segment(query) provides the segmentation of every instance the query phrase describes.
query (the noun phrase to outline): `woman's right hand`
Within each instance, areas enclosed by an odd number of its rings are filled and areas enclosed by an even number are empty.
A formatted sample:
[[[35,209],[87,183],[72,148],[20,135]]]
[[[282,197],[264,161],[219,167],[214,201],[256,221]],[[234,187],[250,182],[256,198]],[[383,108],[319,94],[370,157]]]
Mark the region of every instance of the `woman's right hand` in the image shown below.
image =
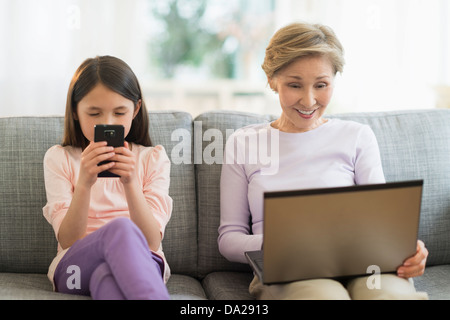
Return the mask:
[[[113,147],[107,146],[107,142],[102,141],[100,142],[91,142],[85,149],[82,153],[81,157],[80,170],[79,176],[78,183],[82,183],[86,187],[90,187],[96,182],[98,173],[109,169],[113,167],[115,163],[113,162],[108,163],[98,166],[99,163],[109,159],[115,155]]]

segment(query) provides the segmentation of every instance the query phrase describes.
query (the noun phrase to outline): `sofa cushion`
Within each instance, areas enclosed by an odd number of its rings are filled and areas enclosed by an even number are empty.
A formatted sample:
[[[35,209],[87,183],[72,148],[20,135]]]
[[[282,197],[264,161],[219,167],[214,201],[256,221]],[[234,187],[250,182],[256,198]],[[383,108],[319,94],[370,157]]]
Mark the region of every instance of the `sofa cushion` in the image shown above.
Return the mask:
[[[173,210],[171,219],[166,227],[165,236],[163,240],[163,249],[172,272],[193,276],[197,276],[197,209],[194,166],[192,158],[193,135],[192,118],[190,114],[183,112],[167,112],[163,111],[159,112],[154,111],[149,113],[150,123],[150,135],[154,146],[159,144],[164,146],[168,155],[172,162],[171,169],[171,177],[169,193],[173,200]],[[178,147],[181,145],[187,146],[182,150],[191,154],[183,155],[191,160],[189,161],[180,162],[175,158],[179,157]]]
[[[424,241],[429,251],[428,265],[450,263],[450,122],[450,110],[431,109],[433,110],[422,110],[372,113],[360,113],[332,116],[368,124],[373,130],[378,140],[386,181],[394,181],[424,179],[423,199],[421,210],[421,218],[418,238]]]
[[[52,286],[45,274],[11,273],[0,273],[0,298],[3,300],[74,300],[89,300],[91,297],[77,295],[57,293],[53,291]]]
[[[249,271],[249,266],[229,262],[219,253],[217,244],[218,234],[218,229],[220,218],[220,179],[223,148],[225,144],[228,130],[232,131],[252,123],[259,123],[271,120],[273,117],[240,112],[222,111],[205,112],[194,119],[194,123],[195,143],[201,143],[201,149],[196,149],[196,170],[199,225],[199,275],[202,277],[211,272],[218,271]]]
[[[173,274],[170,278],[167,284],[167,287],[172,300],[202,300],[207,299],[206,295],[202,286],[200,282],[192,277],[178,274]]]
[[[44,218],[42,214],[42,208],[46,202],[43,173],[43,158],[46,151],[50,146],[60,143],[63,126],[62,117],[19,117],[17,118],[0,118],[0,256],[0,272],[21,272],[46,273],[49,265],[56,252],[56,243],[54,234],[51,227]]]
[[[3,300],[90,300],[92,297],[86,296],[59,293],[53,291],[52,286],[45,274],[21,273],[0,273],[0,299]],[[169,280],[167,284],[168,290],[172,300],[198,300],[207,299],[201,284],[199,281],[189,276],[174,274]]]
[[[251,300],[255,299],[249,292],[249,285],[253,278],[253,274],[249,272],[214,272],[209,274],[203,279],[202,284],[209,300]]]
[[[431,266],[427,267],[425,272],[423,276],[414,279],[414,283],[417,291],[427,292],[430,300],[450,300],[450,265],[439,265],[435,266]]]

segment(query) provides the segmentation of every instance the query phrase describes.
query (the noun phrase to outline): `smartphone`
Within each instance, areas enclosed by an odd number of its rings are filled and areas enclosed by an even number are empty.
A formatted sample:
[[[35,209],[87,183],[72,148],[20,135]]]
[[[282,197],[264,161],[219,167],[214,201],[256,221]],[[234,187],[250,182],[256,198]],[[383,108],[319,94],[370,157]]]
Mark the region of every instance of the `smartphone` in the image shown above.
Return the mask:
[[[95,132],[94,141],[96,142],[103,141],[107,141],[107,146],[118,147],[124,146],[124,127],[121,125],[95,125]],[[104,177],[106,178],[111,177],[120,177],[120,176],[112,173],[107,170],[98,174],[98,177]],[[99,163],[98,166],[103,164],[111,162],[107,160]]]

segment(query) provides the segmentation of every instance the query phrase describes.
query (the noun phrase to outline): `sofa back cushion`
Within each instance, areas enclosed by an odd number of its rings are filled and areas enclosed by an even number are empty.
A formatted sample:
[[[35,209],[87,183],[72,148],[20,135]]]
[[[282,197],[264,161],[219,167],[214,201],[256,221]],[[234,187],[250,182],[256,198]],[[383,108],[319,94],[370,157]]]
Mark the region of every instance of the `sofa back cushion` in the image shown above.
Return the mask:
[[[424,241],[429,251],[428,265],[450,263],[450,110],[440,109],[369,113],[358,113],[335,116],[344,119],[352,120],[370,125],[376,136],[379,144],[385,177],[387,181],[396,181],[420,179],[424,179],[423,197],[421,211],[421,218],[418,238]]]
[[[227,131],[231,132],[252,123],[260,123],[270,121],[274,117],[239,112],[219,111],[214,111],[201,114],[194,119],[195,145],[197,190],[199,225],[199,275],[204,276],[213,271],[251,271],[247,265],[232,263],[226,260],[219,252],[217,243],[218,235],[218,229],[220,218],[220,179],[223,149],[225,145],[227,135]],[[201,144],[201,148],[196,147]]]
[[[327,117],[351,120],[370,125],[378,139],[386,181],[396,181],[418,179],[424,179],[423,200],[419,236],[426,244],[430,252],[428,264],[450,263],[450,110],[426,110],[424,111],[387,112],[345,114],[333,115]],[[226,261],[219,253],[217,243],[219,221],[220,217],[219,188],[221,164],[204,161],[196,165],[199,224],[199,271],[201,275],[214,271],[248,270],[248,267]],[[252,114],[219,111],[202,114],[194,120],[196,143],[202,137],[203,160],[209,156],[216,138],[220,140],[217,146],[225,142],[227,129],[235,130],[248,124],[266,122],[276,118],[272,116],[260,116]],[[210,139],[211,133],[216,133],[216,137]],[[222,136],[217,134],[217,130],[221,132]]]
[[[46,273],[49,265],[55,254],[57,246],[53,230],[43,216],[42,209],[46,202],[46,198],[43,175],[43,157],[48,148],[61,142],[63,131],[63,117],[13,117],[0,119],[0,272],[23,272]],[[172,217],[166,228],[165,238],[163,240],[163,248],[170,266],[173,272],[193,275],[197,275],[197,223],[194,166],[191,160],[178,164],[172,164],[170,192],[174,202]],[[187,112],[150,112],[150,135],[154,145],[160,144],[164,146],[170,159],[173,148],[181,143],[188,146],[186,156],[191,157],[192,139],[192,117]],[[183,141],[173,132],[182,132]]]
[[[194,276],[197,276],[197,261],[198,257],[197,252],[197,209],[194,165],[192,153],[193,145],[193,136],[192,117],[189,113],[181,112],[150,112],[150,135],[153,145],[160,145],[164,146],[171,162],[171,177],[169,193],[173,200],[173,209],[172,216],[166,228],[162,246],[172,273],[176,273]]]
[[[0,118],[0,268],[0,272],[29,272],[46,273],[49,265],[56,252],[56,243],[53,230],[43,216],[42,209],[46,202],[43,174],[43,158],[47,149],[53,145],[60,143],[63,129],[63,122],[61,117],[19,117],[17,118]]]

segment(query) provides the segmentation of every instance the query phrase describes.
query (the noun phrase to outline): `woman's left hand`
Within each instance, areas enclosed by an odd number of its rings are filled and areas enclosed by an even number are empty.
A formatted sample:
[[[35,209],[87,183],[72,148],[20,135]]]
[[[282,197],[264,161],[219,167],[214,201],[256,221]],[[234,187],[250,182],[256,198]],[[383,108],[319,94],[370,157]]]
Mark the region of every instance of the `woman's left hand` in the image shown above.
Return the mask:
[[[136,176],[136,170],[135,172],[136,165],[136,161],[135,156],[131,150],[130,150],[128,142],[125,141],[123,147],[119,147],[114,149],[115,154],[110,160],[114,161],[115,165],[109,171],[120,176],[120,181],[124,184],[130,183]]]
[[[410,258],[406,259],[402,266],[397,269],[397,276],[404,278],[410,278],[420,276],[424,274],[426,262],[428,255],[428,251],[425,247],[424,243],[420,240],[418,240],[416,254]]]

